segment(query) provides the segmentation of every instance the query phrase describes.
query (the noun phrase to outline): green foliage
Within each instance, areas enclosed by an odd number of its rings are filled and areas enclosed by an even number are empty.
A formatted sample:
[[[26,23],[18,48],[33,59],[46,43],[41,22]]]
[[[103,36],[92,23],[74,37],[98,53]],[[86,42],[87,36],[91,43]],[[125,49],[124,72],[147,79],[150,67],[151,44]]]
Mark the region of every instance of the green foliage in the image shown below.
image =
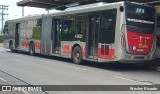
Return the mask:
[[[41,28],[39,27],[34,27],[33,30],[33,39],[38,40],[40,40],[41,34]]]
[[[3,37],[4,36],[0,35],[0,43],[4,42],[3,41]]]
[[[76,20],[73,20],[69,29],[69,33],[75,34],[76,32]]]

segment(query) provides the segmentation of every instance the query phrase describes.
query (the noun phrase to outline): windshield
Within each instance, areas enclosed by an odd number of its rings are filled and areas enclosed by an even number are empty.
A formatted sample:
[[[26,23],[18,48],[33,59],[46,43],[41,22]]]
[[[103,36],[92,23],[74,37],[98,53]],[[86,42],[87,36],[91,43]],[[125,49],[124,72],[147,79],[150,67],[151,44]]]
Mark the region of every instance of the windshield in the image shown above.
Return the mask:
[[[146,28],[154,28],[155,22],[155,9],[151,7],[140,5],[127,2],[125,3],[126,17],[126,24],[128,25],[135,26],[143,28],[145,27]]]

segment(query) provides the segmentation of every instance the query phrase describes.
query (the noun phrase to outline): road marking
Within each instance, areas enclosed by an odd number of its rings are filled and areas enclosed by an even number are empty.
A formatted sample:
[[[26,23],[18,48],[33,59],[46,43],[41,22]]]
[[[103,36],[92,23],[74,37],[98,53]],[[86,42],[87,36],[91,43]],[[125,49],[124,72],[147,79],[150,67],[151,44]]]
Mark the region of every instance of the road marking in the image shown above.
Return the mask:
[[[6,80],[0,77],[0,81],[1,80],[5,82],[8,82]]]
[[[141,82],[130,79],[118,76],[113,76],[116,78],[125,80],[138,83],[146,85],[153,85],[145,82]]]
[[[86,69],[76,67],[65,65],[64,66],[66,67],[78,70],[81,70],[85,71]]]

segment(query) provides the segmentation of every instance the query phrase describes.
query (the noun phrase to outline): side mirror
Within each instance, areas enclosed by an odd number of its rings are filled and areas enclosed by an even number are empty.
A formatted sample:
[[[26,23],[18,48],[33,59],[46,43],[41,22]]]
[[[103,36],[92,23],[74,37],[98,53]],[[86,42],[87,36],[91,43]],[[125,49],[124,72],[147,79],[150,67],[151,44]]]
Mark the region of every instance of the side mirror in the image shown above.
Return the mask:
[[[124,7],[122,6],[121,5],[119,9],[122,13],[124,11]]]

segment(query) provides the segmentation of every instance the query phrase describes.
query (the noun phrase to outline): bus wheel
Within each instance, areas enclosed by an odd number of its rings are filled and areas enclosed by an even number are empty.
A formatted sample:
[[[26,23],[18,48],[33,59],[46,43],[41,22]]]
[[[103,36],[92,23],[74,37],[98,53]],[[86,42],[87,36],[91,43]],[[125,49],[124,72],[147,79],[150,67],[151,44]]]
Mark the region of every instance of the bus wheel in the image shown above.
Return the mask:
[[[9,47],[10,51],[13,52],[14,52],[13,48],[13,44],[14,43],[10,42]]]
[[[34,43],[30,43],[29,49],[29,53],[30,55],[34,55],[35,54],[35,50]]]
[[[80,47],[78,46],[77,46],[73,49],[72,56],[73,62],[76,64],[82,64],[82,52]]]

